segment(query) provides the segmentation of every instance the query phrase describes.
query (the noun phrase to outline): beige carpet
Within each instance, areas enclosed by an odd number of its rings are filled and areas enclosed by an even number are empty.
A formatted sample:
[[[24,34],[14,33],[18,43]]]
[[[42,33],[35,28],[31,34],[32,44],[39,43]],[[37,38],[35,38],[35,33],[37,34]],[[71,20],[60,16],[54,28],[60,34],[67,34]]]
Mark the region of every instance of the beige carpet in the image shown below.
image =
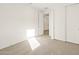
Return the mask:
[[[5,48],[0,50],[0,55],[70,55],[75,54],[73,55],[79,54],[79,45],[77,44],[70,43],[62,41],[50,39],[48,36],[49,35],[46,35],[42,36],[36,37],[36,39],[40,44],[38,47],[33,50],[32,49],[28,41],[27,40],[14,45],[10,47]]]

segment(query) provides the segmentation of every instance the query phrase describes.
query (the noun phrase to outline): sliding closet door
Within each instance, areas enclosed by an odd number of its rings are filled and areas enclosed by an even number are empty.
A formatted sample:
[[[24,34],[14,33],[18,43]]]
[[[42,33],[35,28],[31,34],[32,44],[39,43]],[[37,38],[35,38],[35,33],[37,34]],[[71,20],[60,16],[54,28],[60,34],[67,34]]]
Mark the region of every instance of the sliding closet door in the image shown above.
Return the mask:
[[[67,41],[75,43],[78,43],[79,45],[79,4],[75,5],[69,6],[67,8]]]

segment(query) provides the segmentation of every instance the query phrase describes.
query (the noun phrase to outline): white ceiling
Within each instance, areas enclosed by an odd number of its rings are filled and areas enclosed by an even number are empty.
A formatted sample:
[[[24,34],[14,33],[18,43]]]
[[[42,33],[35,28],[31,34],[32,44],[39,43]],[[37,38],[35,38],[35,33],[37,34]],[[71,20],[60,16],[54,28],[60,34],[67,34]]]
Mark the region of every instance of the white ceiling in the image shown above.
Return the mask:
[[[28,3],[29,6],[40,9],[41,10],[45,13],[43,14],[48,14],[50,9],[56,7],[58,7],[70,5],[73,3]]]
[[[58,6],[56,7],[60,6],[64,6],[72,4],[70,3],[29,3],[30,6],[41,9],[41,10],[45,10],[47,7],[48,9],[51,8]]]

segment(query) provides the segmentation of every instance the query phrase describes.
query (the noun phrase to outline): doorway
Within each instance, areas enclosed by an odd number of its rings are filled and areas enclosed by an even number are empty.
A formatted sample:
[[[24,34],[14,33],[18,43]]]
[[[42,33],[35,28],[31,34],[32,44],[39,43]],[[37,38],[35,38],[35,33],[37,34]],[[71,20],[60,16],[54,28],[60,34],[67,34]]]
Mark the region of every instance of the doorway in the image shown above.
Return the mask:
[[[44,14],[44,21],[43,19],[44,25],[44,35],[49,35],[49,14]]]

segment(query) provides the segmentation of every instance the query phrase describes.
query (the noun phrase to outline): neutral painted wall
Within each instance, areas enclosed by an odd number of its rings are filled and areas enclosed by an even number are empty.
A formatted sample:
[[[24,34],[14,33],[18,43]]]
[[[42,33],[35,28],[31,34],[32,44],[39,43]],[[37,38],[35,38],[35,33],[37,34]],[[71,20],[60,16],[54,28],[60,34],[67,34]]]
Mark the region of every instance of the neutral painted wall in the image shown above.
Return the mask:
[[[79,45],[79,4],[77,4],[73,5],[67,6],[67,41],[75,43],[78,43]]]
[[[21,4],[0,4],[0,49],[3,48],[4,48],[17,43],[22,41],[26,40],[27,36],[26,35],[26,31],[29,30],[35,30],[36,32],[35,33],[39,33],[36,31],[38,31],[37,27],[37,23],[38,15],[37,17],[38,12],[37,9],[36,9],[29,7],[25,6],[27,5]],[[38,34],[34,34],[36,35]]]
[[[55,39],[61,40],[65,41],[65,7],[63,6],[59,6],[61,7],[55,7],[54,10],[54,14],[55,26]]]
[[[74,4],[76,5],[71,5],[64,7],[66,6],[60,7],[54,7],[49,13],[49,35],[50,35],[52,39],[63,40],[61,41],[66,41],[79,44],[79,4]]]
[[[44,26],[43,23],[44,25],[43,19],[44,21],[44,16],[43,18],[44,14],[43,11],[39,11],[38,14],[38,35],[43,35],[44,31]]]
[[[50,39],[54,39],[54,10],[52,9],[50,10],[49,11],[49,36],[52,38]]]
[[[51,9],[49,13],[49,35],[50,35],[52,39],[62,40],[65,41],[65,7],[55,7]]]
[[[41,30],[40,33],[44,33],[41,31],[43,30],[43,26],[41,24],[44,24],[42,23],[41,22],[43,21],[41,20],[40,20],[40,24],[39,26],[38,24],[38,20],[39,21],[38,19],[43,19],[44,18],[41,18],[43,15],[42,11],[41,13],[38,11],[39,10],[31,7],[26,7],[28,6],[21,4],[23,5],[18,4],[20,5],[15,4],[17,5],[12,4],[11,6],[11,4],[9,5],[5,4],[7,5],[3,4],[2,6],[0,3],[0,49],[6,47],[8,47],[9,46],[25,40],[27,39],[26,35],[26,31],[29,30],[34,29],[35,31],[35,35],[39,35],[38,34],[39,29],[38,26],[42,29]],[[52,39],[56,39],[65,41],[65,7],[56,7],[52,8],[49,12],[49,35]],[[78,27],[79,23],[78,24],[79,20],[79,15],[78,17],[79,13],[79,5],[74,5],[72,6],[68,6],[67,9],[67,16],[66,14],[67,18],[67,41],[75,43],[79,43],[79,38],[78,34],[79,36],[78,30],[79,32],[79,25]],[[39,16],[39,15],[40,13],[40,17],[37,16]]]

